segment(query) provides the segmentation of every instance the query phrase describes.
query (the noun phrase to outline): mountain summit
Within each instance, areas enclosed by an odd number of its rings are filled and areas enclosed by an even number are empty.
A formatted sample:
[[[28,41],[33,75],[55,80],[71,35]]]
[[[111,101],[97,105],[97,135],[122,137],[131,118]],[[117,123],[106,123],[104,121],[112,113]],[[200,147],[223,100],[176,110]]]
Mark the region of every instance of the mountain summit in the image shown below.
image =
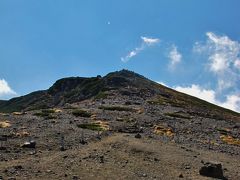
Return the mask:
[[[84,100],[91,99],[97,100],[104,97],[107,98],[113,95],[120,95],[132,98],[133,97],[140,97],[149,102],[149,104],[155,104],[176,107],[180,107],[188,110],[189,111],[207,116],[217,116],[218,118],[229,117],[236,119],[239,119],[239,114],[227,109],[222,108],[199,99],[176,91],[166,87],[148,79],[143,76],[131,71],[123,69],[123,70],[110,73],[103,77],[99,75],[96,77],[71,77],[58,80],[47,90],[37,91],[21,97],[14,98],[8,101],[0,101],[0,111],[4,112],[23,111],[46,108],[61,107],[67,104],[76,103]]]
[[[156,87],[156,83],[148,80],[144,77],[138,74],[131,71],[125,70],[120,71],[112,72],[103,77],[100,76],[87,78],[88,77],[73,77],[65,78],[58,80],[47,90],[37,91],[21,97],[14,98],[8,101],[0,101],[0,111],[6,112],[27,110],[43,108],[47,108],[57,106],[62,106],[67,103],[72,103],[80,101],[87,99],[92,98],[100,93],[105,92],[112,90],[120,90],[121,88],[125,88],[132,89],[133,87],[138,90],[143,89],[156,89],[152,85],[153,83]]]

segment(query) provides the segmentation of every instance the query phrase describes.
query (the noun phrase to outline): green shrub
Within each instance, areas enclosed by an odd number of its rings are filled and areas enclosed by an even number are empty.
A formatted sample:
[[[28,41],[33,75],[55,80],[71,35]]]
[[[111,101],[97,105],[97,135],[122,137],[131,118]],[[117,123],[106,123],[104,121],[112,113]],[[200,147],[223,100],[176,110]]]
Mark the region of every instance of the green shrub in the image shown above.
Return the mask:
[[[191,117],[187,114],[179,113],[175,112],[177,113],[167,113],[163,114],[171,117],[180,118],[187,119],[191,119]]]
[[[54,113],[55,113],[55,110],[53,109],[43,109],[42,112],[43,113],[49,114]]]
[[[102,131],[103,129],[99,124],[91,123],[86,124],[88,123],[84,124],[79,124],[76,126],[83,129],[87,129],[97,131]]]
[[[115,120],[121,122],[131,123],[136,122],[136,119],[134,118],[130,118],[128,117],[120,118],[119,117]]]
[[[224,128],[218,128],[215,130],[219,131],[222,135],[228,135],[230,133],[230,129]]]
[[[72,113],[74,116],[79,117],[91,117],[92,114],[89,112],[85,110],[79,109],[75,109],[77,110],[73,110]]]
[[[33,115],[37,116],[42,117],[47,117],[49,114],[50,113],[38,112]]]
[[[112,111],[135,111],[133,108],[121,106],[100,106],[99,109],[107,110]]]
[[[58,116],[54,115],[55,111],[54,109],[44,109],[39,112],[37,112],[33,115],[37,116],[42,117],[46,119],[56,119],[57,117]]]
[[[168,104],[174,107],[184,107],[185,103],[184,101],[178,100],[175,98],[168,98],[160,96],[154,99],[150,100],[147,101],[147,102],[152,105],[166,105]]]
[[[165,101],[159,100],[149,100],[146,102],[152,105],[166,105],[167,103]]]
[[[48,114],[50,115],[46,116],[46,119],[57,119],[57,116],[53,114]]]
[[[105,92],[100,91],[95,97],[95,99],[103,99],[107,98],[107,93]]]

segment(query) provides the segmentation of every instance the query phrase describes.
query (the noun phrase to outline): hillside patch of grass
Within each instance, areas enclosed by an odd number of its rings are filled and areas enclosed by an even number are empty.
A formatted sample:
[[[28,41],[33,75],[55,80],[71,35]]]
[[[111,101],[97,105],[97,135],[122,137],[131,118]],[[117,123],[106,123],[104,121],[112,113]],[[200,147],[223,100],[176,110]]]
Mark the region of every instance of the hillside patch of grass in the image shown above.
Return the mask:
[[[130,107],[118,106],[100,106],[99,109],[107,110],[112,111],[134,111],[136,110]]]
[[[173,137],[174,136],[174,132],[173,132],[172,128],[168,127],[165,127],[161,125],[155,125],[154,128],[154,133],[158,135],[162,135],[170,137]]]
[[[55,110],[53,109],[44,109],[43,108],[42,113],[50,114],[51,113],[55,113]]]
[[[170,105],[174,107],[183,107],[185,105],[184,101],[178,100],[175,98],[168,98],[161,96],[159,96],[155,98],[147,101],[149,103],[147,104],[154,105]]]
[[[100,121],[96,121],[92,123],[89,123],[79,124],[76,126],[83,129],[87,129],[95,131],[105,131],[110,129],[109,123],[108,122],[99,120]]]
[[[11,114],[5,113],[0,113],[0,116],[9,116]]]
[[[221,135],[220,138],[222,141],[230,145],[235,145],[240,146],[240,139],[232,137],[233,136],[227,135]]]
[[[95,131],[103,131],[104,130],[101,126],[100,124],[94,123],[86,123],[84,124],[79,124],[76,126],[83,129],[87,129]]]
[[[190,118],[192,117],[187,114],[175,112],[171,113],[165,113],[164,115],[176,118],[188,119],[192,119]]]
[[[18,116],[26,114],[23,112],[13,112],[12,114]]]
[[[227,135],[232,132],[231,131],[231,130],[227,128],[217,128],[217,132],[218,131],[223,135]]]
[[[46,119],[55,119],[58,117],[53,113],[59,112],[54,109],[43,109],[40,111],[35,113],[34,115],[40,117],[42,117]]]
[[[77,110],[73,110],[72,113],[74,116],[79,117],[91,117],[92,114],[89,112],[85,110],[79,109],[75,109]]]
[[[123,118],[117,117],[116,121],[128,123],[131,123],[136,122],[136,119],[134,118],[125,117]]]
[[[0,121],[0,128],[6,128],[11,127],[11,125],[9,121]]]
[[[98,100],[99,99],[106,99],[108,95],[106,92],[100,91],[95,97],[94,99]]]

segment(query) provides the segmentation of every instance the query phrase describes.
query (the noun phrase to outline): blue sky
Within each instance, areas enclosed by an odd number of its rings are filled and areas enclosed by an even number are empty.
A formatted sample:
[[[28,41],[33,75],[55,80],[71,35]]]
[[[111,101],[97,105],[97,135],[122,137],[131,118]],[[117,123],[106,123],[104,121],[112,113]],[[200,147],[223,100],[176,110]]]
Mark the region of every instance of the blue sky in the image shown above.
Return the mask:
[[[240,112],[240,87],[239,83],[240,69],[240,23],[239,0],[203,0],[199,1],[189,0],[123,0],[119,1],[107,0],[70,0],[66,1],[60,0],[0,0],[0,99],[8,99],[15,96],[20,96],[39,89],[46,89],[54,83],[59,78],[71,76],[95,76],[99,74],[104,75],[110,72],[125,68],[139,73],[151,79],[165,84],[170,87],[202,98],[219,105],[235,110]]]

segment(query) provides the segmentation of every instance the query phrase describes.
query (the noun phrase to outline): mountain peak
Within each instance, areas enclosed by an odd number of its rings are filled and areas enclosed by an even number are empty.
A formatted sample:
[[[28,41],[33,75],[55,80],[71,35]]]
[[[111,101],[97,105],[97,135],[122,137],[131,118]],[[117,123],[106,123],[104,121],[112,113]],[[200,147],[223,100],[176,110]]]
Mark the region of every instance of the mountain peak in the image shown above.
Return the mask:
[[[112,74],[122,76],[128,77],[137,76],[141,76],[133,71],[127,70],[128,69],[123,69],[119,71],[116,71],[108,74]]]
[[[159,104],[167,106],[182,107],[191,111],[202,111],[199,113],[203,114],[206,112],[220,117],[220,112],[232,116],[232,115],[238,118],[239,114],[225,109],[188,95],[184,94],[163,86],[155,82],[148,79],[141,75],[129,70],[123,69],[123,70],[112,72],[103,77],[99,75],[96,77],[69,77],[58,80],[47,90],[34,92],[24,96],[12,99],[8,101],[0,101],[0,111],[5,112],[28,110],[46,108],[59,106],[63,106],[66,104],[79,102],[85,100],[93,100],[103,94],[108,98],[108,95],[126,99],[131,98],[141,99],[144,101],[148,101],[154,104]]]

